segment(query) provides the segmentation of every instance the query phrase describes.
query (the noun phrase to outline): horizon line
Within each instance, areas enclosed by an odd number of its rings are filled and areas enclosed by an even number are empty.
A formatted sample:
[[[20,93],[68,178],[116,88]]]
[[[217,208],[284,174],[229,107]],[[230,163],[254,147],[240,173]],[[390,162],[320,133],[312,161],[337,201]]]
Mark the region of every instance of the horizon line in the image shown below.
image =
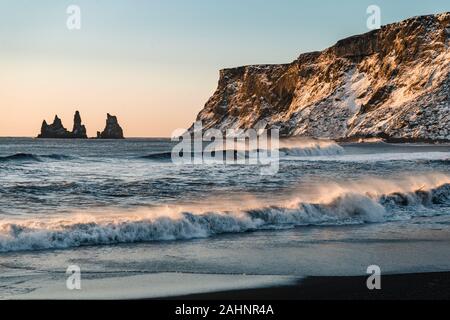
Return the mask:
[[[120,139],[97,139],[96,137],[80,138],[79,139],[75,138],[38,138],[35,136],[0,136],[0,139],[5,138],[26,138],[44,140],[118,140]],[[156,138],[165,139],[171,139],[170,135],[166,137],[158,136],[129,136],[122,139],[119,140],[133,139],[147,139],[152,138],[158,139]]]

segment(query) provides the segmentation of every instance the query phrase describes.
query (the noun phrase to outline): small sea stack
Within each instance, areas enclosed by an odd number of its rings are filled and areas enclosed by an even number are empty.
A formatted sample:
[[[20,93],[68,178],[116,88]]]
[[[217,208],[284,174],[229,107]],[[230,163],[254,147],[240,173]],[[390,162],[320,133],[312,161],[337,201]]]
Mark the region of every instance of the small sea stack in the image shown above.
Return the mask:
[[[106,126],[103,132],[97,132],[97,139],[124,139],[123,131],[120,125],[119,124],[116,116],[113,116],[108,113],[107,115]]]
[[[81,117],[79,111],[76,111],[75,115],[74,116],[74,123],[72,133],[73,138],[77,138],[86,139],[87,137],[86,127],[83,125],[82,124]]]

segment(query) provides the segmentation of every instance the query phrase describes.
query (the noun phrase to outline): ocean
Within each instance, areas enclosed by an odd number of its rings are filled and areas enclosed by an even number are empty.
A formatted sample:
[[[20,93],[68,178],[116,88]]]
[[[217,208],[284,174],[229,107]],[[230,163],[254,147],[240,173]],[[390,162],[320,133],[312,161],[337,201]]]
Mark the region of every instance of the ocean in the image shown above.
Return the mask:
[[[450,271],[450,145],[366,143],[300,142],[282,149],[278,173],[263,176],[257,165],[211,163],[178,165],[171,162],[170,152],[175,144],[168,139],[83,140],[43,140],[27,138],[0,138],[0,298],[26,298],[71,297],[72,293],[65,288],[66,270],[69,265],[79,265],[86,285],[78,297],[98,298],[166,296],[212,290],[274,284],[311,275],[362,275],[369,265],[378,265],[384,273]]]

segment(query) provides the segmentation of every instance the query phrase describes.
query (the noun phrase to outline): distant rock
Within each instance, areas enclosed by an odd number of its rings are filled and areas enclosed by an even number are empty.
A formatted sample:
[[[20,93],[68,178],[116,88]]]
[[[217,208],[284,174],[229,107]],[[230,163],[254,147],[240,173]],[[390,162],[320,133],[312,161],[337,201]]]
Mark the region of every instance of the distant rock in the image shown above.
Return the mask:
[[[74,124],[73,128],[72,133],[73,138],[77,138],[86,139],[87,137],[86,129],[84,125],[82,125],[82,123],[79,111],[76,111],[74,118]]]
[[[103,132],[97,132],[97,138],[100,139],[124,139],[122,127],[119,124],[116,116],[113,116],[108,113],[107,115],[106,126]]]
[[[56,115],[52,124],[48,125],[46,121],[44,120],[42,124],[41,131],[41,132],[38,136],[38,138],[71,138],[71,132],[70,132],[63,126],[60,118]]]
[[[41,127],[41,132],[37,138],[68,139],[87,139],[86,129],[84,125],[82,125],[80,114],[77,110],[74,117],[74,124],[72,132],[68,131],[63,125],[61,119],[56,115],[52,124],[48,125],[46,121],[44,120]]]

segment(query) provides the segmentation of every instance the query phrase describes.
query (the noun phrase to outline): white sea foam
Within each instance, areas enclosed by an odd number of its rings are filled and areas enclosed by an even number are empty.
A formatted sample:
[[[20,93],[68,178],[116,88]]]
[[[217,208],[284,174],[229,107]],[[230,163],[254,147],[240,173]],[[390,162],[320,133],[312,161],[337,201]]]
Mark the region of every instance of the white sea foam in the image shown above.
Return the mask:
[[[344,148],[332,140],[319,139],[315,139],[306,137],[295,137],[293,138],[286,138],[280,139],[277,148],[280,153],[280,156],[299,156],[303,157],[318,156],[335,155],[339,155],[344,153]],[[243,150],[250,151],[250,153],[257,151],[250,149],[248,145],[239,141],[236,145],[236,150],[241,153]],[[273,149],[274,147],[269,145],[269,148]]]
[[[370,162],[393,161],[405,161],[428,160],[433,161],[446,160],[450,160],[450,152],[392,152],[390,153],[366,154],[324,154],[304,156],[305,155],[299,155],[291,159],[295,160],[314,161],[327,161],[350,162]]]
[[[442,174],[429,174],[420,176],[408,177],[390,180],[373,178],[359,181],[325,184],[271,206],[261,202],[258,207],[255,203],[241,204],[244,209],[238,210],[226,202],[222,204],[178,207],[170,206],[125,213],[79,214],[50,218],[6,220],[0,221],[0,252],[76,247],[88,245],[99,245],[155,241],[180,240],[209,237],[217,234],[245,232],[264,229],[278,229],[309,225],[337,225],[371,223],[398,219],[396,212],[399,207],[410,206],[431,207],[438,205],[448,208],[450,204],[450,176]],[[442,210],[435,213],[442,214]]]
[[[281,156],[298,156],[305,157],[316,156],[335,155],[339,155],[344,153],[344,148],[342,147],[332,140],[328,140],[307,138],[289,138],[287,139],[281,139],[279,144],[280,146],[279,150]]]

